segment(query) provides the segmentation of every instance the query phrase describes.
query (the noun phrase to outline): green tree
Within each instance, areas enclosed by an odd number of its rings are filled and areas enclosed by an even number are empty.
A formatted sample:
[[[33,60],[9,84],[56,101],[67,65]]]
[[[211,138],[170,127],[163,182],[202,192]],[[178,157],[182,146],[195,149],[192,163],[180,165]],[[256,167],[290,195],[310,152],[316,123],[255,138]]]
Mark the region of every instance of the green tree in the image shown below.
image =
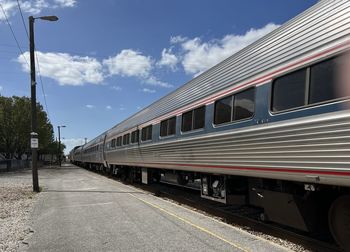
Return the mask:
[[[24,153],[30,154],[30,143],[31,121],[31,102],[29,98],[25,97],[19,97],[15,96],[11,97],[6,97],[0,96],[0,153],[6,158],[10,159],[15,158],[20,159]],[[41,105],[37,102],[37,122],[38,128],[37,132],[39,136],[39,154],[45,153],[47,151],[47,147],[53,142],[54,136],[53,127],[48,118],[46,113]]]
[[[55,157],[57,161],[59,152],[58,148],[59,144],[58,141],[54,141],[50,143],[49,143],[45,149],[46,150],[41,151],[41,154],[44,155],[48,155],[50,156],[46,156],[45,160],[53,162],[55,160],[54,157]],[[60,153],[62,157],[64,154],[64,150],[66,147],[61,141],[61,144]]]
[[[15,152],[14,136],[15,132],[13,125],[13,114],[12,99],[10,98],[4,97],[0,97],[0,152],[3,153],[4,157],[8,159],[12,158],[11,154]]]

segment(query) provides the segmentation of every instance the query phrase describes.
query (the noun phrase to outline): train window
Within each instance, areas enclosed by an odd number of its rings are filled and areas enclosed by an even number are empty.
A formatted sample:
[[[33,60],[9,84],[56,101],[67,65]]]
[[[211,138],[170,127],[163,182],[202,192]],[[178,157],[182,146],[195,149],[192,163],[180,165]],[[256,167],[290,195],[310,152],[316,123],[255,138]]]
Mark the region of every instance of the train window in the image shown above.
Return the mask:
[[[122,144],[122,136],[119,136],[117,139],[117,146],[121,146]]]
[[[310,67],[310,83],[309,102],[310,104],[315,103],[336,99],[341,97],[341,94],[337,93],[336,86],[336,77],[337,61],[339,61],[339,58],[334,58],[324,61]]]
[[[116,145],[116,139],[112,139],[111,144],[111,148],[114,148]]]
[[[203,106],[187,112],[182,115],[182,122],[181,131],[184,132],[190,131],[192,130],[204,128],[205,120],[205,106]]]
[[[203,106],[196,109],[194,109],[193,118],[193,129],[199,129],[204,128],[205,122],[205,106]]]
[[[160,127],[160,136],[162,137],[167,136],[168,120],[165,120],[161,122]]]
[[[236,94],[234,96],[234,104],[233,121],[245,119],[253,117],[255,104],[254,105],[255,91],[254,87],[249,89],[244,91]]]
[[[173,117],[166,120],[161,121],[160,128],[160,136],[162,137],[166,136],[173,135],[176,133],[176,116]]]
[[[136,130],[132,132],[131,135],[131,143],[137,143],[139,140],[139,130]]]
[[[152,138],[152,125],[150,125],[148,126],[143,128],[141,134],[141,140],[144,141],[151,140]]]
[[[168,125],[168,130],[167,134],[168,133],[167,135],[174,135],[176,132],[176,117],[171,117],[173,118],[167,119],[169,120]]]
[[[182,115],[182,126],[181,128],[182,132],[192,131],[190,130],[192,130],[193,114],[193,110],[192,110],[188,112],[187,112]]]
[[[128,145],[130,141],[130,133],[126,134],[123,136],[123,145]]]
[[[306,69],[302,69],[281,77],[277,79],[273,82],[272,101],[272,111],[275,112],[286,110],[303,106],[305,105],[306,77]]]
[[[231,121],[232,113],[232,102],[233,96],[228,96],[230,97],[226,97],[215,102],[214,122],[214,124],[220,124],[224,123],[229,122]]]

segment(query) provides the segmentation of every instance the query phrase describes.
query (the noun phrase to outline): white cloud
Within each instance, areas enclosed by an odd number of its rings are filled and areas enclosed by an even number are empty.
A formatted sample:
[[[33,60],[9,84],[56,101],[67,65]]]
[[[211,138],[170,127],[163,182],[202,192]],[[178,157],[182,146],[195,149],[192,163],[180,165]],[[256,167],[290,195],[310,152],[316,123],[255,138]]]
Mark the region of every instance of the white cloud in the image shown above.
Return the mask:
[[[137,106],[136,109],[139,110],[143,108],[141,106]]]
[[[156,91],[157,90],[146,88],[141,89],[142,92],[147,93],[155,93]]]
[[[74,7],[76,3],[76,0],[29,0],[23,1],[25,0],[21,0],[19,1],[22,11],[27,14],[36,15],[40,13],[45,9],[63,8],[68,7]],[[17,14],[18,12],[17,0],[0,0],[0,4],[1,4],[4,10],[6,15],[8,18]],[[1,10],[0,12],[0,20],[4,20],[5,18]]]
[[[181,46],[184,52],[182,60],[182,64],[186,73],[191,74],[197,75],[208,69],[223,60],[230,56],[234,53],[255,41],[278,27],[278,25],[270,23],[259,29],[251,29],[242,35],[230,34],[225,36],[221,39],[217,40],[212,40],[208,42],[202,42],[200,38],[188,39],[182,41]],[[174,41],[178,41],[177,39],[173,39]]]
[[[119,86],[113,86],[110,88],[116,91],[120,91],[123,89]]]
[[[136,77],[143,83],[155,86],[169,88],[173,87],[171,84],[158,80],[155,76],[151,74],[152,66],[152,61],[150,57],[144,56],[137,52],[130,50],[123,50],[121,53],[114,57],[102,61],[102,63],[93,57],[85,56],[86,57],[72,55],[65,53],[59,53],[51,52],[45,53],[37,51],[36,54],[40,63],[40,71],[42,76],[56,80],[61,85],[66,85],[81,86],[86,83],[101,84],[107,76],[103,73],[109,71],[109,75],[118,75],[130,77]],[[29,60],[29,52],[25,52],[16,59],[21,64],[24,71],[29,72],[29,67],[27,63]],[[119,86],[113,86],[110,88],[118,92],[123,89]],[[104,69],[105,66],[109,69]]]
[[[50,5],[47,1],[41,0],[37,0],[33,1],[24,1],[20,2],[21,8],[23,11],[24,12],[29,13],[35,15],[40,13],[44,8],[48,8]]]
[[[111,110],[113,108],[109,105],[107,105],[106,108],[107,110]]]
[[[123,104],[120,104],[119,110],[122,111],[124,111],[126,109]]]
[[[60,7],[74,7],[76,4],[76,0],[54,0],[55,3]]]
[[[158,80],[156,77],[152,76],[151,76],[144,80],[145,83],[153,86],[157,86],[167,88],[171,88],[174,86],[170,84],[169,83]]]
[[[159,80],[151,74],[153,67],[153,62],[151,57],[142,55],[140,52],[129,49],[125,49],[115,56],[107,59],[103,60],[103,65],[107,67],[110,75],[119,75],[125,77],[135,77],[139,78],[142,82],[150,85],[164,87],[169,88],[173,86],[168,83]]]
[[[0,12],[0,20],[5,20],[5,17],[2,10],[3,9],[7,17],[14,15],[17,10],[17,5],[16,1],[8,1],[2,0],[0,3],[2,7],[1,11]]]
[[[90,104],[88,104],[84,106],[87,107],[85,108],[91,109],[95,108],[95,106]]]
[[[181,43],[187,40],[187,38],[182,36],[181,36],[177,35],[179,36],[172,36],[170,39],[170,43],[173,44]]]
[[[176,66],[179,60],[178,59],[176,55],[172,53],[171,49],[165,49],[165,47],[162,51],[161,57],[160,61],[157,62],[157,66],[164,67],[164,66],[168,67],[173,71],[177,70],[176,69]]]
[[[4,87],[0,86],[0,92],[4,89],[2,88]]]
[[[85,139],[81,138],[70,138],[66,139],[61,139],[61,142],[65,144],[66,146],[65,153],[67,154],[76,146],[83,145],[85,143]]]
[[[143,78],[149,76],[152,68],[152,62],[151,58],[143,55],[140,52],[129,49],[124,49],[120,53],[113,57],[109,57],[108,59],[103,60],[103,64],[107,67],[111,75],[118,75],[130,77],[141,77]]]
[[[40,71],[41,75],[55,80],[61,85],[71,85],[75,86],[84,85],[85,83],[100,84],[104,79],[102,66],[100,62],[94,58],[85,56],[85,57],[71,55],[66,53],[54,53],[50,52],[48,53],[36,52],[36,56],[37,56],[40,63]],[[27,63],[24,58],[25,57],[29,63],[29,52],[25,52],[24,55],[20,55],[17,60],[21,63],[23,69],[27,72],[29,72],[29,67]]]

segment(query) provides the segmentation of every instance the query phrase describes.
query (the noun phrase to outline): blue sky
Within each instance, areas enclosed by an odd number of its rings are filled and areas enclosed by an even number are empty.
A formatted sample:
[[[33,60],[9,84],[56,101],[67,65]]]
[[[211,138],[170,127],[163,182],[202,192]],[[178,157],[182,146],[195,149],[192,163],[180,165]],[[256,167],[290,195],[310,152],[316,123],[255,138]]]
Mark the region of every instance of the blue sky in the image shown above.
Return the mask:
[[[26,24],[28,16],[56,15],[61,19],[57,22],[46,22],[38,19],[35,24],[36,47],[50,118],[56,132],[57,125],[67,125],[61,132],[69,149],[82,142],[85,137],[90,139],[180,86],[207,69],[292,18],[317,2],[317,0],[251,0],[243,1],[221,0],[174,0],[105,0],[101,1],[91,0],[38,0],[28,1],[20,0]],[[15,0],[0,0],[2,6],[9,20],[24,53],[20,54],[0,8],[0,94],[7,96],[30,96],[28,66],[24,60],[28,55],[28,41]],[[43,94],[38,76],[37,99],[43,104]]]

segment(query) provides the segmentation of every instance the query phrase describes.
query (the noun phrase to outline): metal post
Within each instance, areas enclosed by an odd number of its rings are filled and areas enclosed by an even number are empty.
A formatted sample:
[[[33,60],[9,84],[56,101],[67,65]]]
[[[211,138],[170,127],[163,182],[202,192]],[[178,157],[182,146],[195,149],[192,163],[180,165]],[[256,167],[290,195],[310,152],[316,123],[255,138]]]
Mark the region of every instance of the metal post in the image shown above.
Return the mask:
[[[30,52],[30,57],[31,79],[31,116],[32,118],[31,123],[32,123],[31,127],[32,135],[33,133],[37,135],[37,123],[36,100],[36,82],[35,69],[34,42],[34,17],[30,15],[29,20],[29,30]],[[32,167],[33,187],[33,191],[35,192],[39,192],[38,167],[37,169],[37,148],[36,148],[32,146]]]

